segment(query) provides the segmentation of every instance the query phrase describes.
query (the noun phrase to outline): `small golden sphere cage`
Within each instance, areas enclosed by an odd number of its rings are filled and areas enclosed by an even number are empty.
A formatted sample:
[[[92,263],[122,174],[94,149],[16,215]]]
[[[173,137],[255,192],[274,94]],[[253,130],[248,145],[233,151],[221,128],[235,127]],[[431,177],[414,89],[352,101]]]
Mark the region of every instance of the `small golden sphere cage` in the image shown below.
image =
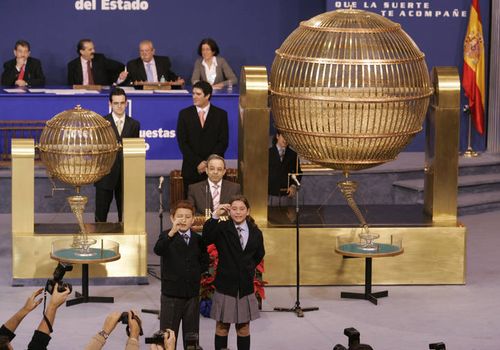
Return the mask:
[[[50,175],[64,182],[77,187],[87,184],[94,183],[110,172],[120,147],[110,123],[98,114],[92,111],[76,106],[75,108],[61,112],[48,121],[41,134],[39,145],[41,159]]]

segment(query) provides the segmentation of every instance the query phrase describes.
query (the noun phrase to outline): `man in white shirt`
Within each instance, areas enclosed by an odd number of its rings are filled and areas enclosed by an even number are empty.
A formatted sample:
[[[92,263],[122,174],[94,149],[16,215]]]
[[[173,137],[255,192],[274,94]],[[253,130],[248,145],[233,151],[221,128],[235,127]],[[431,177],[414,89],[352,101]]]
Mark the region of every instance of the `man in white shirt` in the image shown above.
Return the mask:
[[[81,39],[77,45],[77,52],[80,56],[68,63],[68,85],[110,85],[114,83],[119,79],[126,79],[126,72],[124,72],[124,66],[122,63],[106,58],[103,54],[95,53],[94,43],[89,39]]]
[[[155,49],[151,40],[142,40],[139,45],[139,53],[140,57],[130,61],[127,64],[128,75],[126,80],[119,80],[120,85],[138,82],[155,82],[170,81],[178,83],[180,85],[184,84],[184,80],[172,71],[171,70],[171,64],[169,58],[166,56],[159,56],[155,55]]]
[[[109,209],[114,196],[118,214],[118,221],[122,223],[122,214],[123,200],[122,185],[123,154],[121,149],[116,157],[114,164],[109,174],[105,176],[95,184],[96,190],[96,199],[95,222],[106,222]],[[104,117],[111,125],[115,133],[118,142],[121,142],[123,138],[135,138],[139,137],[140,127],[140,123],[136,120],[126,115],[127,97],[123,89],[117,88],[110,93],[109,102],[112,112]]]

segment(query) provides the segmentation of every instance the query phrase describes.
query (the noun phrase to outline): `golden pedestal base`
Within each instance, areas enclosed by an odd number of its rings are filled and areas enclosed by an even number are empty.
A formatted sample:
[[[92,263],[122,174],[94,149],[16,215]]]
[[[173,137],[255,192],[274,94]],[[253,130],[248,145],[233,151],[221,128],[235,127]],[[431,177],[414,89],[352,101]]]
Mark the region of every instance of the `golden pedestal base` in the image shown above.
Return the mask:
[[[54,240],[72,237],[77,232],[51,233],[36,233],[34,219],[34,140],[18,139],[12,139],[12,279],[15,284],[21,284],[23,280],[44,279],[51,277],[56,263],[50,259],[51,245]],[[97,239],[101,238],[118,242],[120,246],[121,259],[115,262],[104,264],[97,264],[90,266],[90,277],[115,277],[136,279],[142,283],[147,281],[147,236],[145,222],[145,144],[143,139],[123,139],[124,182],[123,229],[96,235],[89,231],[89,237]],[[73,271],[67,273],[66,278],[81,278],[81,267],[76,265]]]
[[[465,284],[465,269],[466,227],[396,227],[370,228],[375,233],[381,234],[377,242],[390,242],[390,236],[396,233],[401,235],[405,253],[396,257],[374,259],[373,264],[373,284]],[[300,280],[302,285],[331,285],[364,284],[364,259],[352,258],[345,258],[335,253],[337,235],[352,235],[352,240],[356,242],[359,229],[347,228],[300,228]],[[295,248],[295,227],[283,228],[260,227],[264,234],[266,252],[265,263],[266,269],[265,280],[274,286],[295,285]]]

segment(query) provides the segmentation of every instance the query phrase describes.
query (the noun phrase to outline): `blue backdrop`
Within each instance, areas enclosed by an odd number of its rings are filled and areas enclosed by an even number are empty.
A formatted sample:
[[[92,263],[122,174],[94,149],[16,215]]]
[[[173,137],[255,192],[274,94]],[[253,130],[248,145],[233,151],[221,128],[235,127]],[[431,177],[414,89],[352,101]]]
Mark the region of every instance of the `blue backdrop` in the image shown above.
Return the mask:
[[[22,37],[32,43],[32,56],[42,59],[48,85],[60,85],[66,82],[66,63],[77,56],[76,44],[79,39],[88,37],[94,40],[97,50],[114,59],[125,62],[138,56],[138,42],[143,39],[154,40],[157,54],[170,56],[175,72],[189,80],[199,40],[204,37],[213,37],[219,44],[221,51],[238,75],[241,65],[264,65],[270,68],[276,50],[283,41],[302,21],[325,11],[352,6],[383,14],[395,21],[399,22],[426,55],[428,67],[452,65],[462,67],[462,47],[468,19],[470,0],[387,1],[281,0],[236,1],[232,0],[204,1],[200,0],[183,1],[163,0],[44,0],[0,0],[0,22],[3,28],[0,49],[0,61],[11,59],[14,42]],[[486,44],[489,42],[489,21],[490,5],[488,0],[480,0]],[[423,137],[421,133],[407,150],[423,150]],[[474,133],[473,140],[476,148],[484,149],[485,139]],[[426,6],[429,17],[418,17],[417,10],[409,7]],[[111,9],[119,4],[137,5],[138,10]],[[462,128],[462,141],[467,129]]]

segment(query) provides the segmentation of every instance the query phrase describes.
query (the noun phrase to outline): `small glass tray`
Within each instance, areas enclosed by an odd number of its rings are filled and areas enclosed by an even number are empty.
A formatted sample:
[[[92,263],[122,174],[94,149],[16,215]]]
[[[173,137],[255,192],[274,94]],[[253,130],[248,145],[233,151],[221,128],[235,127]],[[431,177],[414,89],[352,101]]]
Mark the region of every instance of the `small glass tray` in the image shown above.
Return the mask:
[[[120,258],[119,247],[119,243],[114,241],[102,239],[97,239],[97,243],[89,248],[89,254],[83,255],[79,254],[79,249],[72,247],[73,243],[73,239],[60,239],[52,242],[51,257],[57,260],[73,263],[81,263],[104,262],[117,260]]]
[[[389,239],[383,240],[381,239],[374,242],[374,249],[367,250],[363,248],[364,245],[357,235],[339,235],[336,239],[336,251],[342,255],[356,257],[368,257],[372,256],[376,257],[391,256],[399,255],[403,252],[402,237],[400,234],[394,234],[389,236]]]

